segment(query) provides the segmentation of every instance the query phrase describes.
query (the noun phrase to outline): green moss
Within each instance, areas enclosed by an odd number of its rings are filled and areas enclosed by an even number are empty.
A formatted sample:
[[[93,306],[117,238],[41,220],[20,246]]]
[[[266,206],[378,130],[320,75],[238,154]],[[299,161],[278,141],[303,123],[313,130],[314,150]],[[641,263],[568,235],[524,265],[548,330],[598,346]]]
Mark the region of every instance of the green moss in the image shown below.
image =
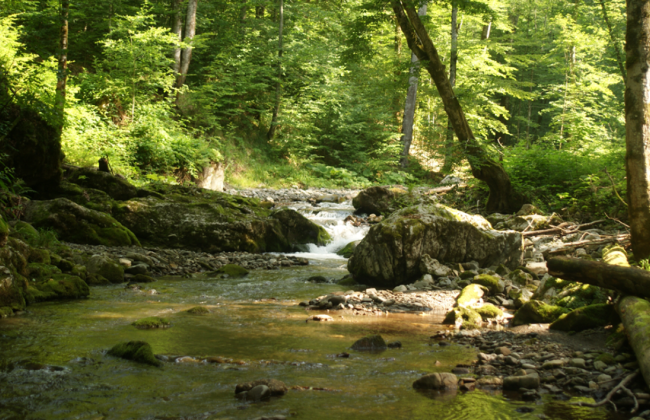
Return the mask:
[[[48,264],[38,263],[29,263],[27,267],[28,271],[28,275],[30,279],[45,280],[49,279],[56,274],[62,274],[61,270],[57,267]]]
[[[588,329],[612,325],[621,322],[613,305],[605,304],[595,304],[576,309],[560,317],[550,325],[550,328],[563,331],[571,331],[578,332]]]
[[[346,275],[346,276],[335,282],[338,284],[344,286],[353,286],[358,284],[351,275]]]
[[[338,251],[337,250],[337,255],[339,255],[345,258],[350,258],[352,255],[356,247],[360,242],[361,241],[353,241],[349,243],[345,246],[345,247]]]
[[[484,294],[484,291],[479,284],[470,284],[463,289],[457,299],[457,306],[464,307],[472,305],[480,301]]]
[[[487,303],[482,306],[476,309],[476,312],[480,315],[482,319],[486,321],[489,319],[494,319],[502,317],[504,314],[502,310],[491,304]]]
[[[87,274],[86,279],[88,285],[97,286],[104,285],[108,285],[112,284],[109,280],[100,274],[96,273],[89,273],[91,274]]]
[[[560,298],[556,301],[556,305],[570,309],[575,309],[581,307],[600,303],[604,303],[608,301],[608,295],[602,288],[591,285],[579,283],[570,283],[563,288],[559,294]]]
[[[615,359],[611,354],[607,353],[603,353],[598,356],[597,356],[595,360],[603,362],[608,365],[612,365],[616,363]]]
[[[602,254],[603,261],[608,264],[629,267],[628,259],[627,258],[627,254],[624,248],[618,244],[614,244],[603,249]]]
[[[168,328],[171,324],[169,320],[165,318],[155,317],[148,317],[139,320],[132,323],[133,326],[140,329],[149,329],[164,328]]]
[[[7,239],[9,235],[9,227],[5,221],[3,220],[1,216],[0,217],[0,247],[2,247],[6,245]]]
[[[88,297],[90,293],[88,286],[82,279],[76,276],[61,274],[56,274],[47,279],[42,281],[30,282],[31,290],[30,291],[36,302],[44,301],[67,299],[75,299]]]
[[[443,323],[448,324],[454,324],[464,329],[473,329],[480,328],[483,320],[481,315],[475,310],[471,308],[467,307],[458,307],[453,309],[447,314]]]
[[[18,221],[14,227],[14,229],[17,233],[20,238],[26,242],[32,245],[36,245],[39,239],[39,233],[32,225],[28,223],[23,221]]]
[[[154,282],[157,280],[156,279],[150,276],[142,274],[136,274],[131,281],[134,283],[149,283]]]
[[[151,347],[148,343],[140,341],[129,341],[131,342],[121,343],[116,345],[108,351],[109,355],[133,361],[158,367],[162,367],[162,362],[156,359],[154,355]]]
[[[0,318],[6,318],[12,316],[13,316],[13,310],[11,307],[3,306],[5,307],[0,307]]]
[[[225,275],[231,278],[236,278],[243,277],[249,274],[248,270],[238,265],[234,264],[227,264],[222,267],[212,272],[207,273],[209,277],[223,276]]]
[[[203,306],[199,306],[189,309],[187,312],[194,315],[205,315],[210,313],[210,310],[207,308]]]
[[[474,284],[478,284],[483,286],[487,288],[491,294],[495,294],[500,292],[499,282],[499,278],[486,274],[481,274],[474,277],[473,282]]]
[[[543,302],[536,300],[532,300],[525,303],[516,313],[512,321],[514,326],[535,323],[550,323],[554,321],[564,314],[568,312],[568,309],[557,306],[549,305]]]

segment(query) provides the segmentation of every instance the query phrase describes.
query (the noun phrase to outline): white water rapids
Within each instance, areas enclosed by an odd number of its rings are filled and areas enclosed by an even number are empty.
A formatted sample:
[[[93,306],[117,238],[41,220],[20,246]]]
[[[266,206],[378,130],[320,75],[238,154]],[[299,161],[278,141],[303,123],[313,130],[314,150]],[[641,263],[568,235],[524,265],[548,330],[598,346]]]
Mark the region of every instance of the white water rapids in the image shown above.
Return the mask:
[[[300,203],[294,204],[288,207],[297,211],[312,221],[324,227],[332,238],[331,242],[325,246],[317,246],[313,244],[309,244],[309,252],[302,252],[294,254],[309,259],[346,259],[335,253],[353,241],[357,241],[363,239],[369,230],[369,225],[363,225],[356,227],[349,223],[345,223],[344,219],[350,215],[352,215],[355,210],[350,201],[340,203],[320,203],[317,208],[308,203]]]

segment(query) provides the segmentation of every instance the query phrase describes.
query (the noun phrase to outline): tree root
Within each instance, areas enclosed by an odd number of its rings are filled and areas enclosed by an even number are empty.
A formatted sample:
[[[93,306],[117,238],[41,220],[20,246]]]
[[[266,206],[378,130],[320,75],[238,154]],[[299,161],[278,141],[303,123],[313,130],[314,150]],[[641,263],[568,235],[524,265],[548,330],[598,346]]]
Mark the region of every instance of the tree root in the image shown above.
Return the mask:
[[[635,404],[633,409],[630,413],[635,413],[638,409],[639,405],[635,395],[625,386],[635,378],[639,373],[638,369],[627,376],[616,386],[608,393],[604,399],[599,402],[595,403],[577,402],[569,403],[573,405],[589,407],[599,407],[604,405],[610,402],[614,408],[614,411],[617,412],[617,406],[611,401],[617,391],[621,390],[625,392],[633,398]]]

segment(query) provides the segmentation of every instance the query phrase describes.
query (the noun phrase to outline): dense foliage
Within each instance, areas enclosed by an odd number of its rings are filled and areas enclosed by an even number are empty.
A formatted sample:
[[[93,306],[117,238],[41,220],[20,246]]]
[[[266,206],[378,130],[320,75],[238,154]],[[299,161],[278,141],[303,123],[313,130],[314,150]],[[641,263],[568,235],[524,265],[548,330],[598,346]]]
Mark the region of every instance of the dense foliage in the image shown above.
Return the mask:
[[[424,183],[441,179],[440,169],[445,161],[460,175],[466,171],[461,148],[447,144],[447,118],[436,90],[426,73],[421,71],[410,165],[404,172],[399,166],[401,122],[412,57],[386,0],[285,1],[282,58],[278,56],[279,1],[198,1],[197,26],[189,72],[185,85],[179,88],[172,67],[172,50],[187,47],[171,31],[175,13],[185,13],[187,2],[151,0],[94,1],[71,0],[68,97],[62,142],[68,163],[93,166],[100,157],[107,157],[115,170],[135,181],[190,182],[209,161],[225,162],[228,183],[243,186],[271,185],[366,186],[375,183]],[[624,162],[623,76],[620,63],[625,4],[622,0],[603,2],[555,2],[551,0],[459,0],[458,76],[455,90],[475,134],[495,158],[501,160],[517,186],[543,208],[576,216],[597,212],[622,216],[624,207],[617,195],[625,197]],[[59,26],[59,1],[50,0],[11,1],[0,4],[0,67],[2,83],[10,84],[15,101],[53,106]],[[449,61],[451,4],[441,0],[430,3],[425,25],[445,62]],[[281,94],[277,130],[271,140],[267,136],[278,90]],[[49,119],[47,106],[38,112]]]

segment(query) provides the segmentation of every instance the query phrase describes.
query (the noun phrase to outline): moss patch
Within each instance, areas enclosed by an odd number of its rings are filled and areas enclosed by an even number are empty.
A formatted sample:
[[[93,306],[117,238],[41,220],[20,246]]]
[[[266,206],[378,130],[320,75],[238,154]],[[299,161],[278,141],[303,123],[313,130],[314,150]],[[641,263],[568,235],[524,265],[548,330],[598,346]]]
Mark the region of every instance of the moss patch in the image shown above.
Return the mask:
[[[116,345],[109,350],[107,354],[117,357],[133,361],[158,367],[162,366],[162,362],[156,359],[154,355],[151,347],[148,343],[140,341],[129,341],[131,342],[121,343]]]
[[[9,235],[9,228],[7,224],[2,218],[0,215],[0,247],[4,247],[7,242],[7,239]]]
[[[547,304],[537,300],[531,300],[523,305],[516,313],[512,321],[514,326],[535,323],[551,323],[570,310],[557,306]]]
[[[146,329],[167,328],[171,326],[171,324],[169,320],[165,318],[155,317],[148,317],[136,321],[131,324],[140,329]]]
[[[219,269],[212,272],[207,273],[209,277],[226,276],[230,278],[238,278],[243,277],[249,274],[248,270],[238,265],[234,264],[227,264]]]
[[[484,295],[484,290],[480,285],[476,284],[470,284],[463,289],[457,299],[457,305],[462,307],[466,307],[478,303]]]
[[[131,282],[136,283],[149,283],[154,282],[157,280],[156,279],[150,276],[143,274],[138,274],[136,275],[135,275],[131,281]]]
[[[473,329],[480,328],[483,320],[481,315],[475,310],[471,308],[465,307],[458,307],[453,309],[447,314],[443,323],[448,324],[454,324],[464,329]]]
[[[593,328],[616,324],[620,321],[613,305],[605,304],[595,304],[576,309],[562,316],[550,325],[550,328],[563,331],[573,331],[577,332]]]
[[[476,309],[476,311],[481,317],[485,322],[489,319],[494,319],[502,317],[504,314],[502,310],[492,304],[486,303],[486,304]]]
[[[205,315],[210,313],[210,310],[207,308],[203,306],[199,306],[189,309],[187,312],[194,315]]]
[[[487,288],[491,294],[495,294],[500,292],[499,282],[499,278],[486,274],[481,274],[474,277],[473,282],[474,284],[478,284],[483,286]]]
[[[30,291],[36,302],[44,301],[66,299],[75,299],[88,297],[90,293],[88,285],[79,277],[65,274],[55,274],[50,277],[42,281],[30,282]]]

